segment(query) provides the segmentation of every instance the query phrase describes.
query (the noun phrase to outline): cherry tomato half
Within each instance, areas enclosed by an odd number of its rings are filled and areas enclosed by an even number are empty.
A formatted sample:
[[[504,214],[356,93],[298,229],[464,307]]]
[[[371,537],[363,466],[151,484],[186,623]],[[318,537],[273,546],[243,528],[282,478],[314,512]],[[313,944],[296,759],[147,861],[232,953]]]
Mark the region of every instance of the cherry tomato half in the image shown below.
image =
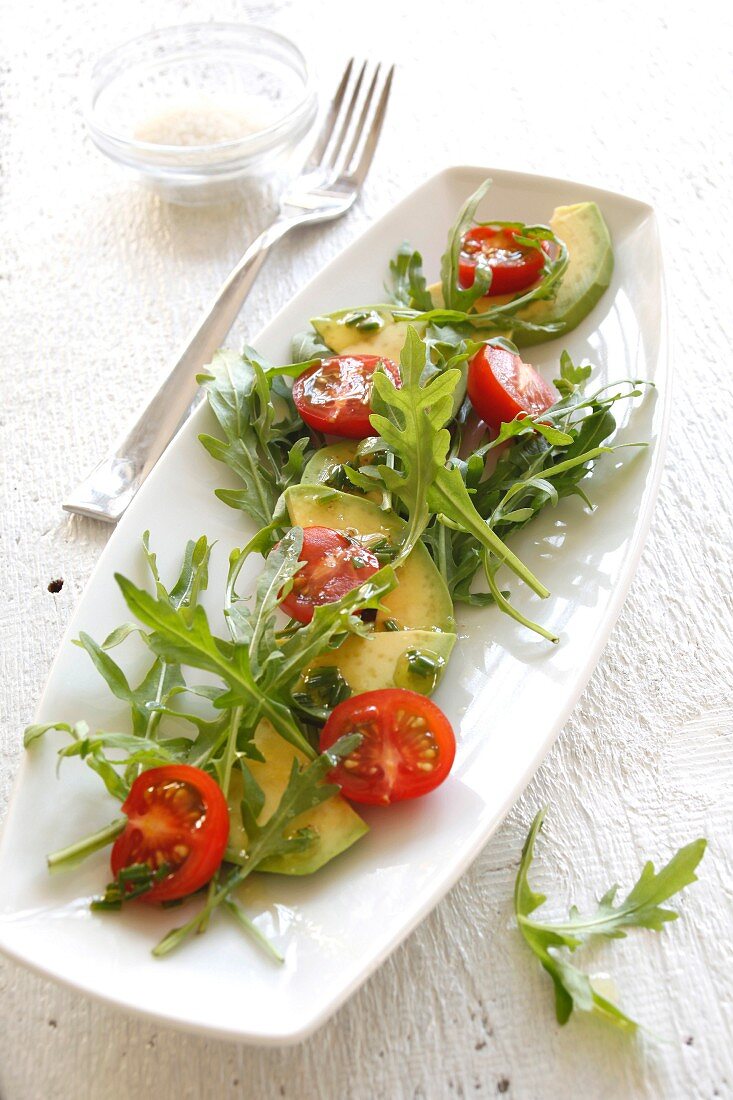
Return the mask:
[[[486,297],[509,294],[525,289],[537,280],[542,270],[549,247],[548,242],[542,242],[542,250],[517,242],[517,231],[498,227],[476,226],[467,232],[463,239],[459,263],[459,281],[464,290],[473,286],[478,261],[491,268],[492,281]]]
[[[336,601],[374,575],[380,567],[379,559],[357,541],[330,528],[314,526],[303,528],[303,545],[299,559],[304,563],[293,579],[293,587],[281,603],[282,610],[301,623],[310,623],[316,606]]]
[[[122,808],[128,819],[126,827],[114,842],[111,854],[111,869],[115,878],[122,869],[134,864],[146,864],[154,871],[165,863],[172,871],[139,899],[150,903],[175,900],[193,893],[208,882],[221,863],[229,836],[229,814],[223,791],[211,776],[199,768],[181,764],[153,768],[145,771],[134,781]]]
[[[339,763],[330,775],[331,780],[340,784],[344,795],[355,802],[384,805],[424,795],[436,788],[449,774],[455,755],[455,737],[449,721],[437,705],[425,696],[406,689],[395,688],[366,692],[347,699],[334,708],[320,735],[320,748],[322,752],[331,746],[342,736],[358,732],[364,737],[359,747]]]
[[[401,384],[399,369],[392,360],[372,355],[343,355],[324,360],[298,377],[294,382],[292,393],[295,406],[303,419],[311,428],[325,433],[360,439],[378,434],[369,423],[374,372],[380,365],[398,388]]]
[[[558,399],[558,395],[552,386],[530,365],[523,362],[519,355],[502,348],[486,344],[474,357],[468,367],[467,392],[474,409],[489,427],[498,430],[502,422],[509,422],[522,413],[534,416],[545,411]]]

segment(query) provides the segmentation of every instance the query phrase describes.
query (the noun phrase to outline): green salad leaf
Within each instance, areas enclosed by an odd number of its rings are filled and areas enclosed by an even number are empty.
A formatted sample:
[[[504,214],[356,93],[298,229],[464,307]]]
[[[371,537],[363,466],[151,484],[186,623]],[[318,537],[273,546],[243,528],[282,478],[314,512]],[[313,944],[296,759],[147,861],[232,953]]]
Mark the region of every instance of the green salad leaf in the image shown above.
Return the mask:
[[[295,412],[289,391],[280,378],[252,348],[245,348],[241,356],[229,350],[217,352],[206,373],[199,376],[210,407],[224,435],[224,440],[205,433],[198,437],[211,456],[227,465],[243,483],[243,490],[219,489],[215,493],[225,504],[244,511],[262,528],[270,524],[280,495],[288,485],[299,480],[306,460],[309,440],[303,433],[302,422]]]
[[[401,470],[385,465],[378,466],[384,485],[401,500],[407,509],[409,518],[406,534],[400,553],[401,560],[409,554],[427,525],[431,515],[428,503],[430,489],[446,460],[451,440],[446,424],[451,417],[453,406],[452,395],[460,378],[460,371],[453,369],[435,374],[423,386],[421,382],[426,362],[426,348],[415,329],[410,325],[401,357],[401,387],[397,387],[385,372],[376,372],[374,380],[374,408],[378,411],[369,418],[373,426],[401,460]]]
[[[391,286],[387,288],[394,303],[409,308],[425,311],[433,310],[434,304],[426,283],[422,265],[422,256],[405,243],[399,249],[394,259],[390,263]]]
[[[476,211],[481,201],[491,186],[492,181],[488,178],[464,203],[454,224],[449,233],[447,247],[441,261],[441,281],[444,306],[446,311],[456,311],[466,315],[477,300],[487,294],[491,286],[492,274],[488,266],[479,264],[476,268],[474,284],[469,288],[463,288],[460,283],[459,274],[459,264],[464,235],[476,222]]]
[[[580,483],[587,478],[600,458],[619,448],[606,442],[617,426],[611,409],[616,402],[640,396],[645,385],[633,380],[583,396],[580,389],[590,373],[587,366],[575,367],[567,355],[563,361],[563,397],[540,417],[519,419],[503,425],[497,437],[472,453],[467,459],[453,458],[450,476],[458,494],[461,480],[476,512],[498,537],[505,540],[537,516],[542,510],[566,497],[578,495],[588,507],[592,507]],[[426,540],[456,602],[481,605],[491,602],[529,628],[553,640],[555,636],[519,614],[495,582],[500,555],[487,556],[482,531],[473,532],[467,523],[458,528],[428,529]],[[486,474],[485,461],[491,451],[511,439],[511,445],[502,452],[492,471]],[[479,571],[485,575],[490,591],[477,592],[473,582]]]
[[[531,916],[547,901],[545,896],[534,891],[528,881],[536,839],[543,825],[545,814],[543,809],[536,815],[524,846],[514,892],[515,915],[523,938],[552,979],[555,991],[556,1014],[559,1024],[566,1024],[574,1010],[589,1012],[624,1030],[635,1031],[638,1024],[594,989],[590,978],[560,953],[563,948],[572,951],[593,937],[622,938],[630,927],[660,931],[667,922],[677,919],[677,912],[663,907],[663,903],[698,879],[695,872],[704,854],[707,841],[701,838],[681,848],[660,871],[656,873],[652,862],[646,863],[637,882],[623,901],[614,905],[619,886],[613,885],[599,900],[595,913],[583,918],[576,907],[571,907],[569,921],[546,923]]]
[[[127,623],[117,629],[100,645],[83,631],[75,643],[85,650],[113,694],[130,706],[133,731],[137,734],[148,736],[153,734],[166,708],[173,696],[185,686],[179,663],[157,659],[136,687],[131,687],[122,669],[106,652],[136,632],[143,633],[137,624]],[[156,556],[149,548],[149,532],[145,531],[142,539],[143,549],[159,599],[185,614],[194,607],[208,583],[208,567],[212,546],[204,536],[187,542],[179,575],[170,591],[164,585],[159,574]]]
[[[297,334],[292,340],[291,353],[294,363],[301,364],[330,357],[334,354],[315,330],[309,329]]]

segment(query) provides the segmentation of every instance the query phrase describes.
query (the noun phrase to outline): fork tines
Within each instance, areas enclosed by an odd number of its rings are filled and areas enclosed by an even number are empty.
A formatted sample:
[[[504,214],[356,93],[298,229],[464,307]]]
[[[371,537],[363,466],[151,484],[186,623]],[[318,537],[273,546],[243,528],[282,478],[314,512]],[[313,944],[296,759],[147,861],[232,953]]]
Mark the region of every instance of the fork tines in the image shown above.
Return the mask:
[[[358,185],[362,182],[370,166],[383,124],[394,73],[394,65],[390,67],[385,77],[380,79],[382,67],[379,62],[372,69],[367,61],[356,71],[353,57],[347,64],[306,165],[306,170],[327,169],[336,177]]]

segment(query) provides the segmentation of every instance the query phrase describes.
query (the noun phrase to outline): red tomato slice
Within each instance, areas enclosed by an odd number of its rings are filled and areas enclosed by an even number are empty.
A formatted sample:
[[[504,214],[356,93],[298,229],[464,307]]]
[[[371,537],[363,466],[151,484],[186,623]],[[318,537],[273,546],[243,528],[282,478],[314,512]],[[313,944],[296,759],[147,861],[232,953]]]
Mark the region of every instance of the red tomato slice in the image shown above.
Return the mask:
[[[294,383],[292,393],[295,406],[306,424],[320,432],[358,439],[378,435],[369,422],[374,372],[380,364],[396,386],[402,385],[399,369],[392,360],[372,355],[343,355],[324,360],[297,378]]]
[[[304,563],[293,579],[293,587],[281,604],[282,610],[301,623],[310,623],[316,606],[336,601],[374,575],[381,566],[376,556],[355,540],[330,528],[313,526],[304,528],[300,560]]]
[[[140,900],[153,903],[179,899],[193,893],[208,882],[221,863],[229,836],[229,814],[223,791],[211,776],[199,768],[181,764],[148,769],[134,781],[122,808],[128,819],[125,829],[116,839],[111,852],[111,869],[115,878],[122,869],[135,864],[146,864],[154,871],[166,863],[172,872],[142,895]]]
[[[320,750],[324,751],[335,743],[340,736],[359,732],[363,738],[361,745],[338,765],[330,775],[331,780],[340,784],[344,795],[355,802],[384,805],[424,795],[436,788],[449,774],[455,755],[455,737],[449,721],[437,705],[425,696],[409,690],[396,688],[366,692],[347,699],[334,708],[320,735]]]
[[[517,242],[517,231],[492,226],[475,226],[464,235],[459,262],[459,284],[466,289],[473,286],[477,266],[479,262],[491,268],[492,282],[486,297],[514,293],[527,288],[538,279],[545,262],[545,254],[549,252],[548,242],[542,242],[542,250]]]
[[[509,422],[522,413],[535,416],[549,408],[558,398],[556,391],[532,366],[523,362],[519,355],[500,347],[485,345],[473,358],[469,367],[467,385],[468,395],[475,410],[488,426],[498,431],[502,422]]]

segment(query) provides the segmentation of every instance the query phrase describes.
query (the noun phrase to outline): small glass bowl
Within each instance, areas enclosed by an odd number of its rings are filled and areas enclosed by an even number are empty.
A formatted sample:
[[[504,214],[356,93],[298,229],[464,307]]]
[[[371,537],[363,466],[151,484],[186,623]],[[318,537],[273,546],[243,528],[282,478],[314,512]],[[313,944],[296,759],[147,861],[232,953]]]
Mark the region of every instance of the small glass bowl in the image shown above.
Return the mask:
[[[102,57],[93,68],[86,120],[92,137],[99,149],[113,160],[138,174],[143,183],[169,201],[193,205],[231,199],[247,180],[281,170],[316,118],[317,100],[302,52],[284,36],[257,26],[213,22],[165,28],[131,40]]]

